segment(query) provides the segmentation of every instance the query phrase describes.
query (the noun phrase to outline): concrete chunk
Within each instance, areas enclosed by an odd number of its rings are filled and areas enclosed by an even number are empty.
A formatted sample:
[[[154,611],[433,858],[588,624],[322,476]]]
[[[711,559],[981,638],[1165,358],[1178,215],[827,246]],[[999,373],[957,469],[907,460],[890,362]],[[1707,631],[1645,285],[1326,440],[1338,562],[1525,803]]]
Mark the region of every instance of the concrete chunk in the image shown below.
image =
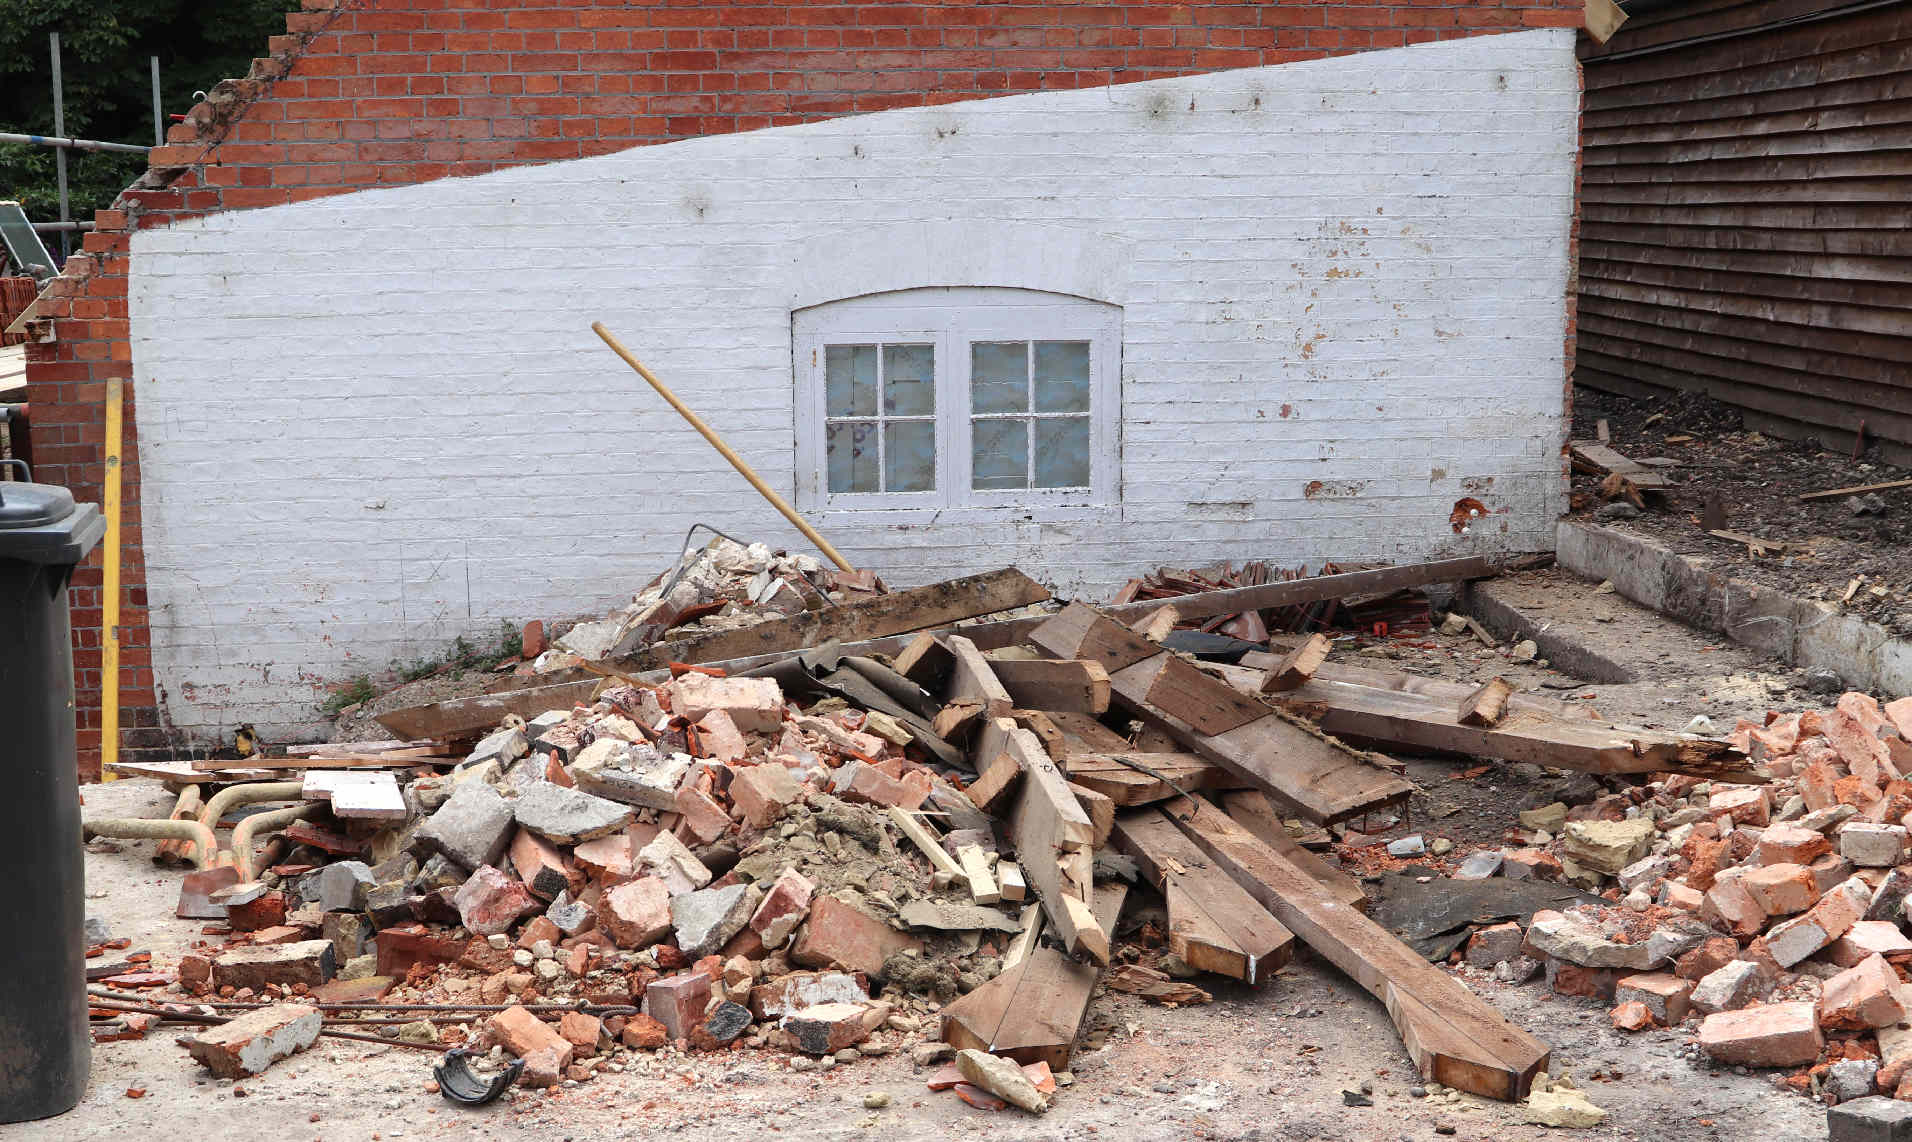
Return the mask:
[[[494,786],[478,781],[470,781],[457,786],[443,805],[414,832],[413,844],[420,852],[440,854],[467,871],[496,863],[505,850],[513,829],[513,809]]]
[[[273,984],[289,987],[299,984],[316,987],[332,978],[336,967],[336,953],[330,941],[320,939],[281,944],[237,948],[222,953],[212,960],[212,982],[215,987],[251,988],[258,990]]]
[[[1829,1110],[1827,1116],[1828,1142],[1912,1142],[1912,1103],[1882,1096],[1869,1096],[1838,1104]]]
[[[746,925],[755,904],[748,885],[736,884],[721,888],[706,889],[674,896],[670,902],[670,912],[679,947],[688,959],[694,960],[718,951]]]
[[[511,806],[518,825],[560,845],[573,845],[603,837],[619,831],[632,822],[634,815],[629,806],[549,782],[540,782],[524,791]]]
[[[581,751],[570,771],[578,787],[596,796],[629,805],[675,812],[677,790],[694,761],[684,754],[665,755],[647,745],[635,744],[612,738],[599,738]]]

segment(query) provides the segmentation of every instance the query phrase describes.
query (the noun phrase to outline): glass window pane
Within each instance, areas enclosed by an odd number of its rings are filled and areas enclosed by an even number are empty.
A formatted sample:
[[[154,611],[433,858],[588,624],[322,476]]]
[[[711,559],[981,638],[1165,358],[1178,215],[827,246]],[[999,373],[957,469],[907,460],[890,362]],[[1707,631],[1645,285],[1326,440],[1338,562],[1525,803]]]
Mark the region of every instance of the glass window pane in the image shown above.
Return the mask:
[[[934,411],[934,346],[929,344],[908,344],[904,345],[885,345],[884,350],[884,411],[891,416],[932,415]]]
[[[971,388],[973,413],[1028,412],[1027,342],[990,343],[972,342]]]
[[[1028,488],[1027,453],[1027,421],[1019,419],[1004,420],[976,420],[972,422],[972,487],[978,490]]]
[[[878,448],[875,422],[838,422],[826,425],[826,441],[828,489],[831,493],[861,492],[879,492],[878,473]]]
[[[1090,422],[1087,416],[1036,420],[1035,445],[1035,486],[1045,488],[1087,488],[1090,484]]]
[[[1035,342],[1033,364],[1035,410],[1039,412],[1090,412],[1090,347],[1088,342]]]
[[[885,471],[884,490],[891,492],[916,492],[933,490],[935,486],[935,424],[929,421],[898,421],[885,424]]]
[[[826,415],[833,417],[854,415],[869,416],[877,413],[876,398],[877,360],[875,346],[833,345],[825,347],[826,394]]]

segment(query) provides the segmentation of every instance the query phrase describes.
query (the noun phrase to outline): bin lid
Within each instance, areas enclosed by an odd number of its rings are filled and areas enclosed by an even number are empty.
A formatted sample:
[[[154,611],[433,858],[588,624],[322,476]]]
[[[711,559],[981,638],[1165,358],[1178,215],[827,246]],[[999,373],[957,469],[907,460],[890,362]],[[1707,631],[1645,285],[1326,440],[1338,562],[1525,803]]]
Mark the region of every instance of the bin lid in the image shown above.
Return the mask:
[[[31,483],[0,482],[0,530],[46,526],[64,520],[74,512],[76,505],[71,492],[63,487]]]
[[[0,482],[0,559],[42,564],[78,564],[104,536],[105,522],[95,504],[77,504],[69,490],[58,486],[16,482]]]

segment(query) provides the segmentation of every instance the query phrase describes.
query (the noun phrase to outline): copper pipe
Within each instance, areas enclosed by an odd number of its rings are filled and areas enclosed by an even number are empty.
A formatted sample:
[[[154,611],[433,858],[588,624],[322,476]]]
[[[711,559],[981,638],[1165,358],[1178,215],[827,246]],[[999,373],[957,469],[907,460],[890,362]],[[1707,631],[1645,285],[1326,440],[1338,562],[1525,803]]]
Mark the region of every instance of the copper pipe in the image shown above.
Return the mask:
[[[210,828],[196,821],[132,818],[128,819],[102,819],[82,822],[83,838],[88,841],[97,838],[179,840],[191,844],[187,856],[195,868],[203,870],[221,863],[216,838]]]
[[[252,881],[257,875],[254,865],[252,846],[254,835],[275,830],[298,820],[315,817],[329,810],[324,804],[308,803],[293,806],[247,817],[236,826],[232,834],[232,864],[238,870],[241,881]]]

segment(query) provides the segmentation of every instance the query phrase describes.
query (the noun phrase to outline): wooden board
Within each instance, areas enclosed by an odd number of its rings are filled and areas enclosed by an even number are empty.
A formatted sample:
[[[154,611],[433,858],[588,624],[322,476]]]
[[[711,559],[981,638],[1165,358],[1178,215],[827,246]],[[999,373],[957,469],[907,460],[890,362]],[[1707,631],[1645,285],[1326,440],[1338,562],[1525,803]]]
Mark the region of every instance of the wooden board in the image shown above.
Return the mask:
[[[1149,641],[1159,643],[1175,630],[1180,620],[1180,613],[1174,606],[1164,604],[1142,618],[1129,622],[1130,629]]]
[[[1113,835],[1117,849],[1135,859],[1143,875],[1162,892],[1168,905],[1170,950],[1194,967],[1257,985],[1290,959],[1294,935],[1219,868],[1158,811],[1146,810],[1118,816]]]
[[[1370,902],[1360,882],[1331,859],[1310,851],[1295,840],[1266,796],[1257,791],[1237,791],[1222,795],[1221,802],[1226,813],[1251,834],[1318,882],[1332,899],[1363,912],[1368,910]]]
[[[1904,488],[1912,488],[1912,479],[1905,479],[1872,484],[1843,487],[1799,495],[1797,500],[1802,502]]]
[[[515,714],[528,720],[551,709],[568,709],[581,703],[588,704],[601,682],[600,678],[591,677],[582,680],[489,693],[394,711],[375,716],[375,720],[402,738],[467,738],[481,735],[498,726],[507,715]]]
[[[614,661],[624,670],[646,670],[677,662],[696,664],[765,653],[799,650],[833,641],[848,642],[918,631],[1047,600],[1050,592],[1013,567],[953,579],[858,602],[778,618],[737,629],[712,632],[649,647]]]
[[[1070,781],[1093,790],[1110,799],[1117,807],[1132,807],[1162,801],[1189,792],[1240,787],[1246,780],[1192,753],[1146,753],[1124,750],[1103,754],[1071,753],[1061,762]],[[1148,767],[1154,775],[1116,759],[1125,758]]]
[[[911,637],[901,651],[895,654],[892,665],[895,670],[932,694],[943,692],[954,658],[933,633],[925,632]]]
[[[1015,756],[1005,750],[998,753],[992,761],[979,765],[979,774],[964,791],[977,808],[993,814],[999,812],[1007,796],[1022,776],[1022,768]]]
[[[1153,646],[1110,619],[1079,603],[1059,614],[1055,628],[1046,625],[1030,635],[1034,644],[1057,655],[1074,654],[1090,644],[1116,661],[1130,663],[1111,672],[1112,691],[1122,706],[1183,742],[1188,749],[1256,784],[1319,825],[1341,820],[1406,800],[1414,787],[1343,746],[1290,721],[1252,699],[1234,693],[1226,683]],[[1229,726],[1220,732],[1204,732],[1202,726]],[[1241,721],[1242,715],[1259,710],[1251,720]]]
[[[1496,676],[1463,699],[1457,710],[1457,720],[1461,725],[1478,726],[1491,726],[1499,722],[1504,715],[1507,703],[1515,688],[1506,679]]]
[[[952,703],[967,701],[981,703],[985,717],[1004,718],[1016,705],[995,675],[993,666],[970,640],[959,635],[952,635],[943,640],[954,658],[946,701]]]
[[[1070,780],[1067,787],[1089,817],[1093,827],[1091,847],[1098,849],[1105,847],[1114,824],[1116,809],[1112,800],[1104,794]]]
[[[330,800],[332,815],[343,820],[366,820],[404,822],[409,816],[405,799],[394,780],[382,782],[350,783],[334,787]]]
[[[240,759],[196,759],[191,763],[195,769],[205,772],[251,771],[364,770],[403,768],[432,765],[451,765],[462,759],[447,757],[397,757],[387,754],[341,754],[300,757],[251,757]]]
[[[1489,1005],[1362,914],[1330,898],[1313,879],[1217,809],[1200,801],[1182,800],[1164,814],[1243,889],[1307,944],[1383,1002],[1422,1078],[1464,1091],[1511,1102],[1525,1096],[1550,1055],[1547,1045],[1507,1021]]]
[[[1017,708],[1042,711],[1066,711],[1100,715],[1109,708],[1110,686],[1107,672],[1099,662],[1087,661],[989,659],[995,677]]]
[[[1302,643],[1290,651],[1276,664],[1268,670],[1262,689],[1263,693],[1291,690],[1309,680],[1326,660],[1332,648],[1332,643],[1325,635],[1310,634]]]
[[[1672,483],[1665,474],[1625,456],[1609,446],[1590,441],[1574,441],[1571,445],[1571,456],[1574,469],[1586,473],[1607,476],[1620,476],[1642,491],[1664,491]]]
[[[1587,720],[1558,718],[1510,701],[1508,710],[1494,726],[1461,725],[1457,707],[1413,693],[1318,679],[1276,697],[1285,705],[1317,722],[1325,731],[1340,737],[1411,749],[1489,757],[1604,774],[1680,773],[1711,779],[1758,778],[1749,759],[1725,742]]]
[[[107,765],[123,778],[144,777],[181,785],[217,784],[278,778],[282,773],[257,768],[210,771],[198,770],[192,761],[152,762],[113,761]]]
[[[1024,769],[1007,822],[1007,832],[1028,885],[1036,891],[1049,923],[1070,954],[1084,954],[1098,963],[1107,964],[1109,947],[1092,925],[1084,925],[1091,887],[1083,859],[1092,859],[1093,823],[1068,789],[1065,779],[1031,732],[1018,728],[1009,732],[1007,750]]]
[[[1097,754],[1128,751],[1134,748],[1128,740],[1092,716],[1066,711],[1054,711],[1028,715],[1031,729],[1043,738],[1053,757],[1060,758],[1081,753]],[[1056,736],[1054,740],[1038,726],[1037,719],[1047,724]]]
[[[989,982],[943,1008],[943,1039],[961,1049],[977,1049],[1011,1058],[1022,1064],[1046,1062],[1052,1070],[1067,1070],[1074,1043],[1102,970],[1094,965],[1075,962],[1053,947],[1041,946],[1029,951],[1026,956]],[[1128,891],[1125,885],[1115,883],[1096,887],[1091,920],[1109,941]]]

